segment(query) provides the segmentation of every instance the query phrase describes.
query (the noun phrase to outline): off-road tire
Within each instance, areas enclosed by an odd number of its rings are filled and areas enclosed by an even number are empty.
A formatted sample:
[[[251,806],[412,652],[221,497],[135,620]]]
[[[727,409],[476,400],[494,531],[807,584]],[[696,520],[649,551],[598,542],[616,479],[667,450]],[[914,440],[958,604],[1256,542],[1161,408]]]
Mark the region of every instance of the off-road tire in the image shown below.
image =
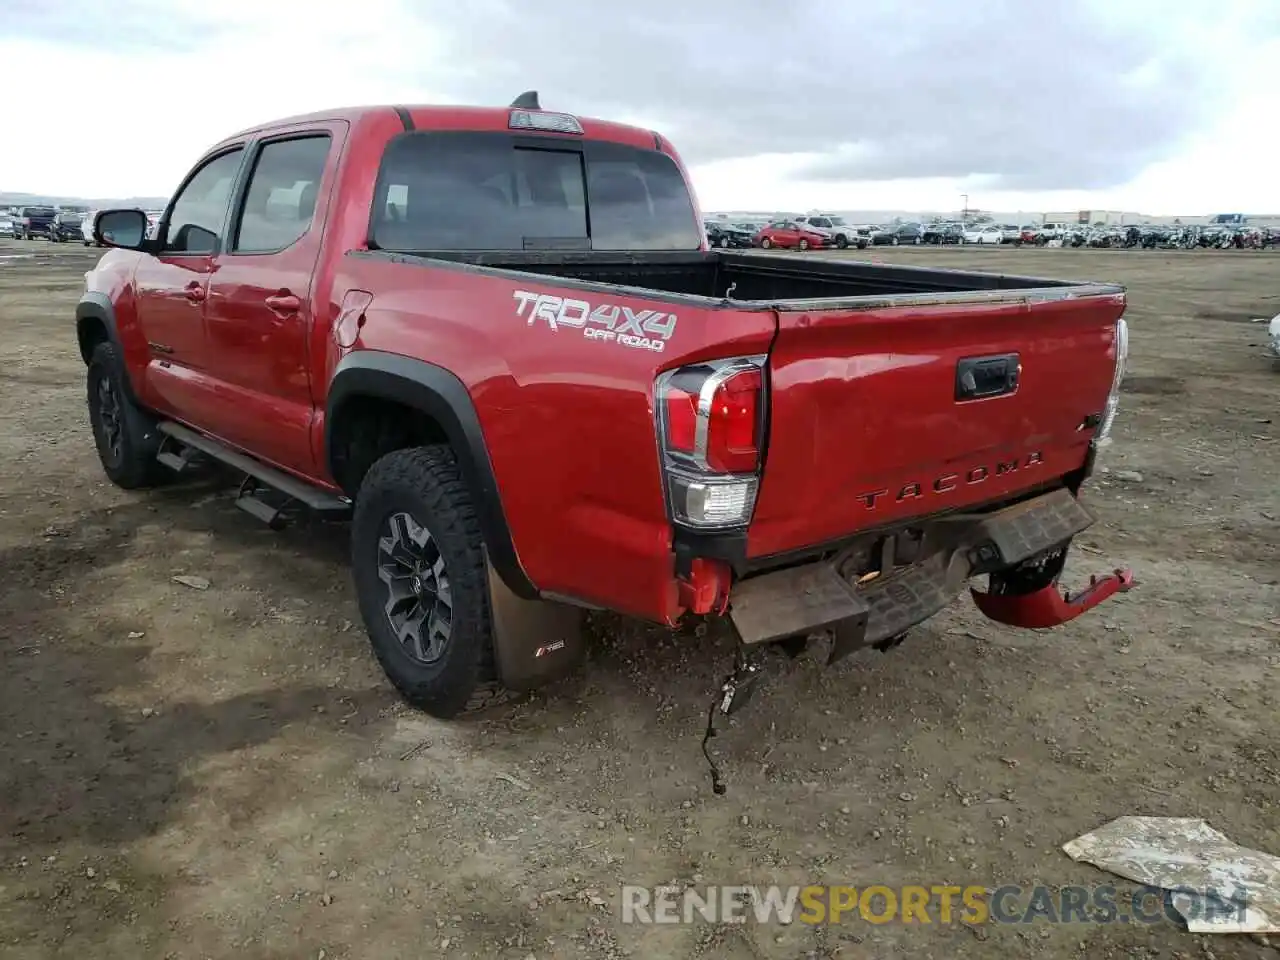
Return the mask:
[[[139,489],[161,485],[171,474],[156,458],[162,438],[154,420],[131,400],[124,366],[112,342],[103,342],[94,347],[86,374],[88,412],[95,444],[104,472],[114,484],[124,489]],[[108,434],[101,385],[105,379],[118,405],[119,442],[113,451]]]
[[[393,451],[376,461],[365,476],[357,494],[351,530],[353,575],[359,605],[374,654],[391,682],[411,705],[443,720],[498,704],[510,695],[498,682],[490,601],[482,537],[472,498],[451,449],[442,444]],[[386,533],[391,516],[405,512],[427,529],[438,547],[447,572],[452,608],[451,632],[438,659],[428,664],[410,655],[398,637],[385,610],[387,587],[379,577],[379,541]]]

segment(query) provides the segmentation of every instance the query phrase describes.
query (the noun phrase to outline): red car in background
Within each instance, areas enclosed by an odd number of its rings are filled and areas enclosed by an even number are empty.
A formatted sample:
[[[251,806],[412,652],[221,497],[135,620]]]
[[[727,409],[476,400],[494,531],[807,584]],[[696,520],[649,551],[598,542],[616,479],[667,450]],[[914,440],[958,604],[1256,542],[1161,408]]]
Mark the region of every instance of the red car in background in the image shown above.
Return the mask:
[[[775,247],[780,248],[805,250],[822,248],[828,245],[830,238],[795,221],[775,221],[767,225],[757,232],[752,241],[753,245],[767,249]]]

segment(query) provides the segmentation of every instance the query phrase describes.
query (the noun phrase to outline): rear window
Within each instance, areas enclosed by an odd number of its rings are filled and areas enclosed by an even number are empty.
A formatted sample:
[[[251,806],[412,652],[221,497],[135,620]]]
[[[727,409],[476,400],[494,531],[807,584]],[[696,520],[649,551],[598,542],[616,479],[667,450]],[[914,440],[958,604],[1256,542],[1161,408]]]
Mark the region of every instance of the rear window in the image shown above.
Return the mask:
[[[424,132],[402,134],[388,145],[378,177],[370,239],[381,249],[408,251],[587,249],[603,251],[640,250],[691,250],[700,247],[703,235],[682,177],[672,158],[660,152],[600,141],[565,141],[558,138],[516,137],[504,133]]]
[[[23,217],[36,217],[40,218],[47,217],[54,217],[57,212],[51,207],[43,207],[36,206],[23,208],[22,213]]]

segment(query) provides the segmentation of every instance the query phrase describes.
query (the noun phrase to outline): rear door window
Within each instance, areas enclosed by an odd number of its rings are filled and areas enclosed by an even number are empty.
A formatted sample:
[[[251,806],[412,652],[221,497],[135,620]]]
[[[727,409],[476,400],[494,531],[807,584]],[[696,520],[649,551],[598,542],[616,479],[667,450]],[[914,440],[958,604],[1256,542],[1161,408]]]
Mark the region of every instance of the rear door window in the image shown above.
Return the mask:
[[[251,176],[231,250],[236,253],[272,253],[287,249],[303,236],[311,226],[317,202],[319,185],[330,149],[329,135],[307,135],[267,142],[260,150]]]
[[[681,174],[671,158],[660,152],[599,141],[569,142],[556,138],[516,137],[501,133],[424,132],[403,134],[387,146],[379,176],[371,225],[371,241],[381,249],[415,251],[576,249],[581,250],[693,250],[701,245],[702,233]]]

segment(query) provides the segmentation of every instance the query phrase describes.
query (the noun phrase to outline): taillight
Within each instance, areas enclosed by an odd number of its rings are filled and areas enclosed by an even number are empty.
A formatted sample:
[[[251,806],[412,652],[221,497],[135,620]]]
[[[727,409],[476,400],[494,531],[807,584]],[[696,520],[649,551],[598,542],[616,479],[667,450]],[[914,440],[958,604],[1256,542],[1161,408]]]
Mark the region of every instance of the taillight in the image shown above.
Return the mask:
[[[1106,403],[1103,417],[1094,438],[1095,445],[1101,447],[1110,444],[1110,435],[1118,408],[1120,396],[1120,389],[1127,365],[1129,343],[1127,321],[1122,317],[1115,322],[1115,363],[1111,387]]]
[[[758,486],[765,410],[764,357],[726,359],[682,367],[661,375],[656,384],[656,407],[663,468],[671,516],[675,522],[700,529],[741,526],[749,521]]]

